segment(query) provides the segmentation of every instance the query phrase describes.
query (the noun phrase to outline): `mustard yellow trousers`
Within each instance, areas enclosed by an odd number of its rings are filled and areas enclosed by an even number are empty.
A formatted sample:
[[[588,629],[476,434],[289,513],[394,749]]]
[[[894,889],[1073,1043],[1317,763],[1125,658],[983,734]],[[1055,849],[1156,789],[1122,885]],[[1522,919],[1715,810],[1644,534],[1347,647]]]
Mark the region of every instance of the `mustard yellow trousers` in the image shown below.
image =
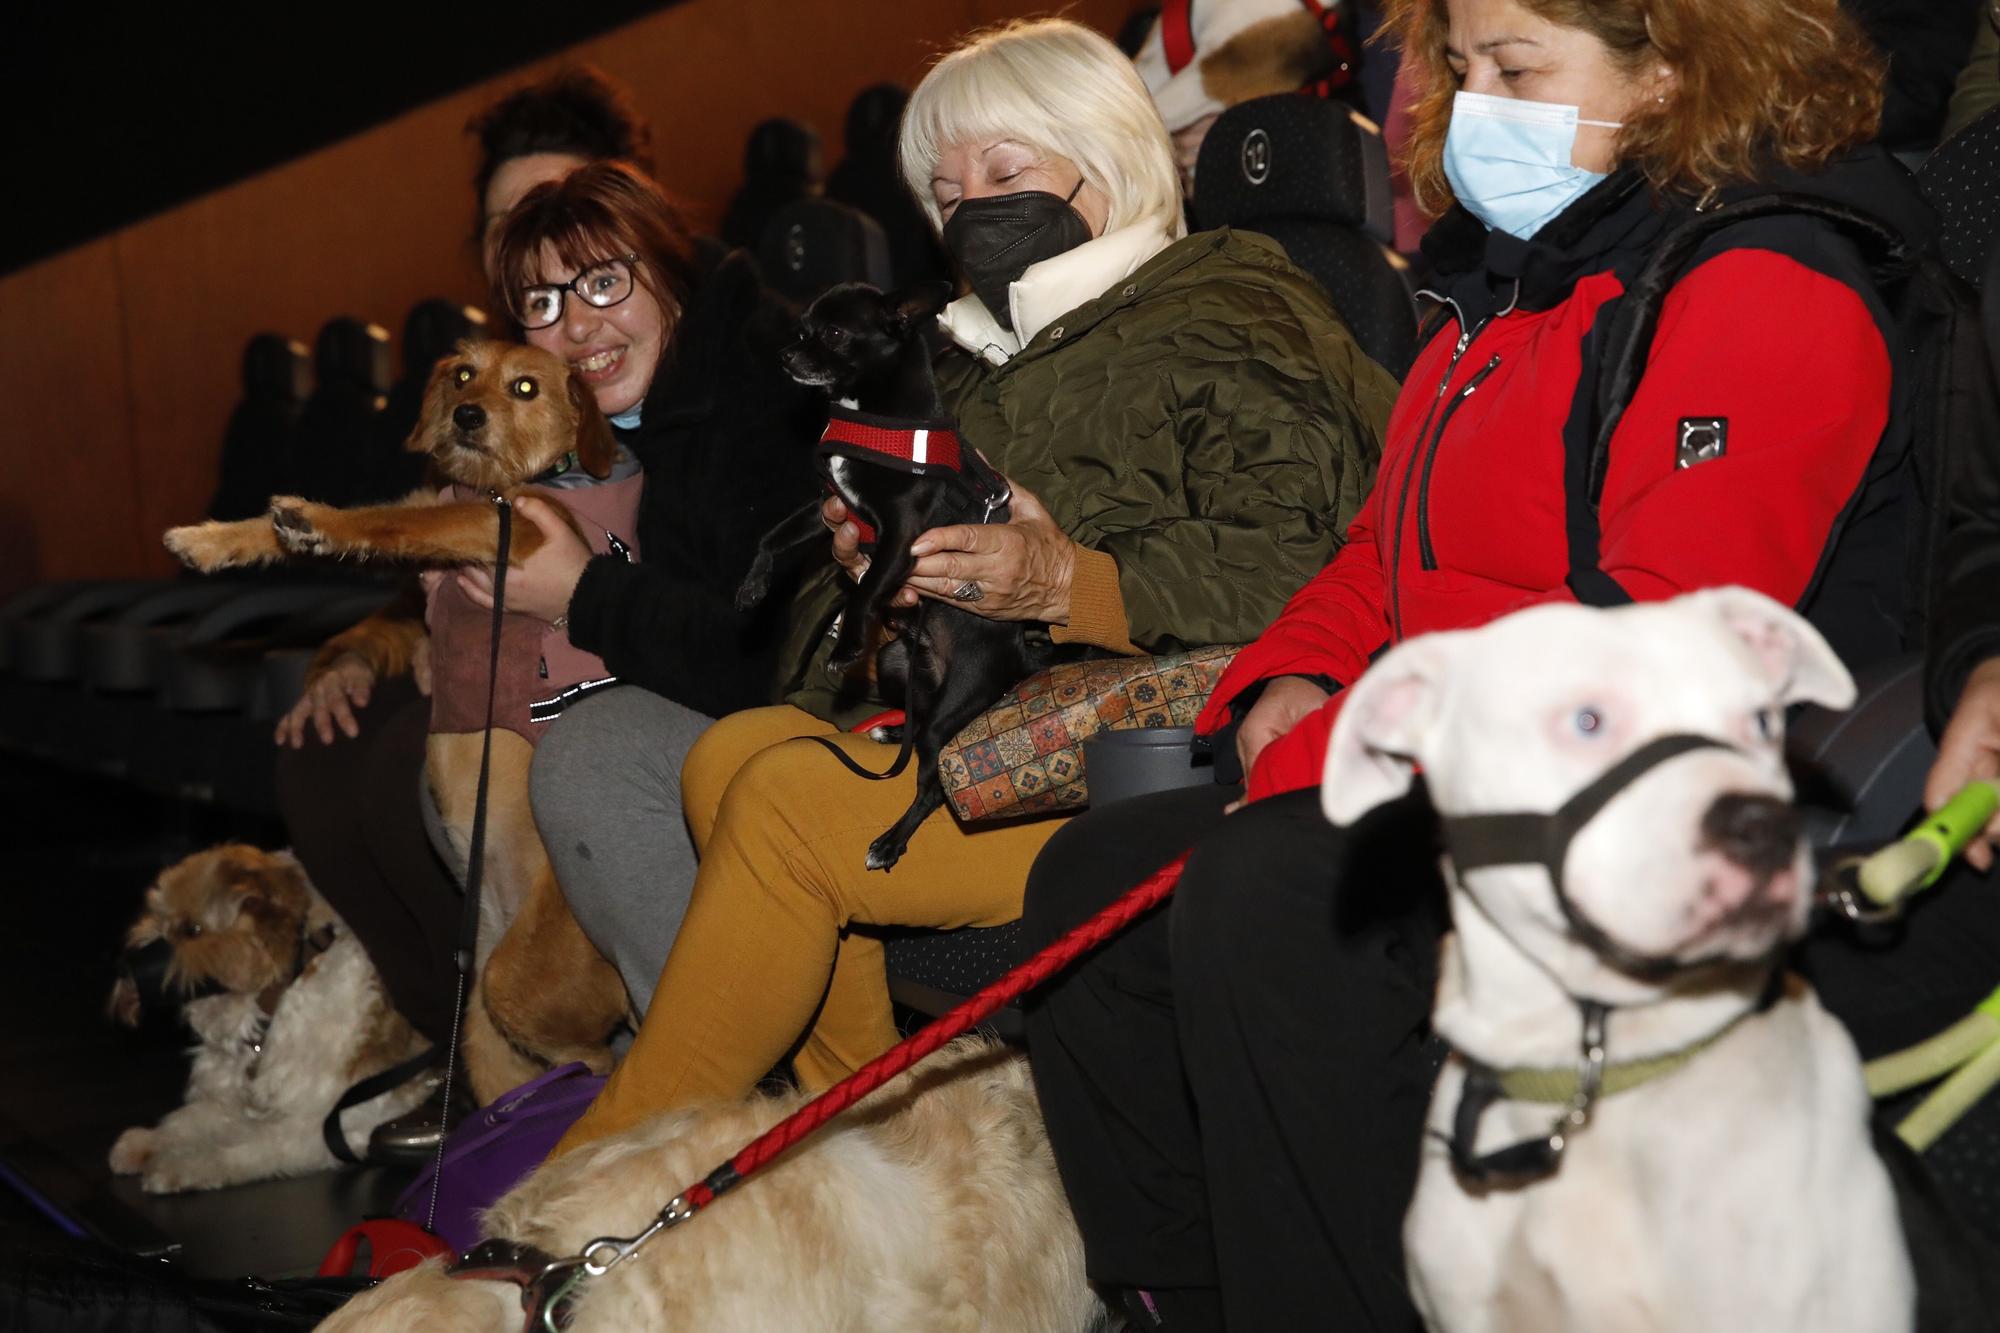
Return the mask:
[[[897,1041],[880,941],[850,932],[853,926],[992,927],[1018,918],[1030,865],[1064,820],[1048,818],[1000,823],[969,832],[944,808],[923,822],[892,872],[865,870],[867,846],[896,820],[914,798],[914,765],[893,781],[870,782],[848,772],[809,735],[827,736],[873,772],[887,768],[895,749],[863,737],[846,734],[794,707],[779,706],[736,713],[719,721],[694,745],[681,775],[684,810],[701,861],[692,898],[636,1040],[598,1099],[559,1144],[556,1153],[628,1128],[652,1113],[710,1099],[741,1096],[791,1052],[795,1072],[807,1090],[820,1091]]]

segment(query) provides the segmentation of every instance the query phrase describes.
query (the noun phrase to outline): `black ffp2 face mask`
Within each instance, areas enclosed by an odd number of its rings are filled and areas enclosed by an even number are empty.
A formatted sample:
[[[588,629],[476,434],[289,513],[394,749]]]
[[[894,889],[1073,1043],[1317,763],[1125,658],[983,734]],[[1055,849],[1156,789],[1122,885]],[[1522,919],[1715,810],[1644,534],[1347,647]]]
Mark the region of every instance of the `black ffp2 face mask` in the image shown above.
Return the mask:
[[[1071,204],[1083,183],[1081,179],[1066,199],[1044,191],[1023,191],[960,201],[942,231],[942,242],[973,291],[1001,325],[1013,332],[1008,288],[1034,264],[1069,251],[1092,239],[1090,227]]]

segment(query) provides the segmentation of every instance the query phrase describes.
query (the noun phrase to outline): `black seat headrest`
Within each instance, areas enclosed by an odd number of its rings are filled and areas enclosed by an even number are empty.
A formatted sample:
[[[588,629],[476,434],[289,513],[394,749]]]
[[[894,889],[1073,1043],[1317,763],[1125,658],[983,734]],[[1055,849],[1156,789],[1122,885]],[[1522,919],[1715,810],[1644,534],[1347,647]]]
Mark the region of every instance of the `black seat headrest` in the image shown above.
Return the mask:
[[[908,94],[900,86],[884,83],[866,88],[851,101],[845,120],[844,141],[846,152],[851,155],[888,149],[892,154]]]
[[[820,139],[816,130],[798,121],[786,118],[774,118],[763,121],[753,128],[746,143],[744,172],[747,183],[765,183],[789,186],[817,184],[823,177]]]
[[[311,393],[312,367],[310,353],[301,342],[273,333],[262,333],[252,337],[245,346],[242,364],[243,389],[246,399],[267,402],[298,404]]]
[[[425,379],[438,360],[449,354],[455,345],[467,339],[482,339],[490,335],[485,313],[477,308],[438,298],[429,298],[412,307],[405,321],[403,337],[404,375],[411,379]]]
[[[887,238],[879,224],[857,210],[825,199],[811,198],[792,201],[777,210],[764,230],[758,249],[758,261],[768,282],[793,302],[806,303],[836,283],[859,281],[886,288],[894,283]]]
[[[1317,221],[1362,230],[1379,242],[1392,244],[1394,231],[1387,153],[1377,126],[1340,104],[1300,94],[1279,94],[1246,101],[1222,113],[1205,136],[1196,165],[1194,212],[1204,228],[1226,226],[1260,230],[1259,224],[1275,219]]]
[[[381,327],[354,317],[340,316],[328,321],[319,332],[314,348],[314,366],[318,393],[365,393],[376,396],[387,391],[392,375],[390,334]]]

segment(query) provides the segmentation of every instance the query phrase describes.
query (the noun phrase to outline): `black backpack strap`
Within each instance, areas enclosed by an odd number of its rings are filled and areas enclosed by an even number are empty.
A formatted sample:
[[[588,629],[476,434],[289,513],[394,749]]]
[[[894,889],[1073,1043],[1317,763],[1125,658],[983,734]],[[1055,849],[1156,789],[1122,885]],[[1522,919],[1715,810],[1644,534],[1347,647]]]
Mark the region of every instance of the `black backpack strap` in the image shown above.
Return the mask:
[[[1888,279],[1907,271],[1913,258],[1902,234],[1872,215],[1819,197],[1788,193],[1772,193],[1741,200],[1694,216],[1668,233],[1626,289],[1604,347],[1597,381],[1594,440],[1583,474],[1591,507],[1601,502],[1611,440],[1645,372],[1650,349],[1668,292],[1684,277],[1703,245],[1723,229],[1773,216],[1802,215],[1823,219],[1863,244],[1865,258]]]

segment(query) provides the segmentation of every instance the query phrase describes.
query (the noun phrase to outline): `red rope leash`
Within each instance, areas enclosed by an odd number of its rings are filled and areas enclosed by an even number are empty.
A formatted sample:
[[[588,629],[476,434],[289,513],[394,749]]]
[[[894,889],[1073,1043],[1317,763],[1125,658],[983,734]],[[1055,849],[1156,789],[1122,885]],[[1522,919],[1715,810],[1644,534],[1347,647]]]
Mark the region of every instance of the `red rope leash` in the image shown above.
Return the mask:
[[[1136,918],[1160,903],[1172,892],[1188,856],[1184,853],[1088,920],[1074,928],[982,990],[807,1103],[679,1196],[680,1213],[673,1221],[685,1220],[776,1158],[857,1101],[1128,926]]]

